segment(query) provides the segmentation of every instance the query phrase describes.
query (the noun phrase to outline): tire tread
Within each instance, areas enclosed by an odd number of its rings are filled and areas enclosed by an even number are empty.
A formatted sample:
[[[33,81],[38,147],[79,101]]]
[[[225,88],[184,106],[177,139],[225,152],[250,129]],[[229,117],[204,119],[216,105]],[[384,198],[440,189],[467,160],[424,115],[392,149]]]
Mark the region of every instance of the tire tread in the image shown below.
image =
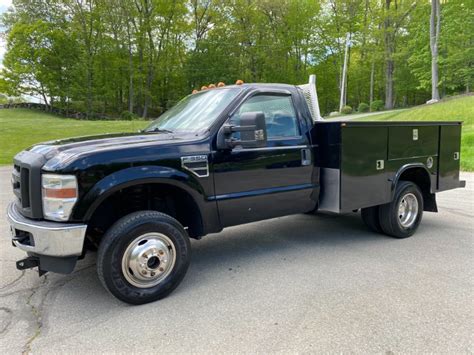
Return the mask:
[[[145,302],[138,300],[134,301],[125,299],[114,293],[110,288],[106,280],[106,272],[104,269],[106,262],[107,252],[112,248],[112,244],[127,230],[135,225],[139,226],[144,220],[148,219],[154,222],[160,222],[167,223],[178,229],[181,234],[186,237],[186,242],[188,255],[190,251],[190,243],[186,232],[181,224],[174,218],[166,214],[156,211],[147,210],[143,211],[134,212],[121,218],[110,227],[103,237],[99,246],[97,256],[97,271],[98,277],[102,285],[109,293],[125,302],[133,304],[141,304],[151,302],[146,300]],[[176,288],[183,277],[189,265],[189,257],[184,266],[184,271],[177,283],[166,292],[160,295],[157,299],[163,298]]]
[[[397,203],[400,197],[401,193],[405,190],[409,188],[413,188],[416,193],[422,197],[421,191],[416,184],[410,181],[400,181],[397,185],[393,200],[389,203],[380,206],[379,211],[379,215],[380,225],[382,230],[385,234],[395,238],[401,239],[409,237],[413,235],[418,227],[421,220],[423,209],[423,199],[418,199],[419,207],[419,216],[418,221],[415,226],[411,229],[407,231],[401,229],[398,223],[398,219],[394,217],[394,213],[393,209],[398,207]]]
[[[383,233],[382,226],[381,228],[379,217],[379,206],[372,206],[374,207],[370,207],[361,209],[361,216],[363,221],[368,228],[372,231],[376,233]]]

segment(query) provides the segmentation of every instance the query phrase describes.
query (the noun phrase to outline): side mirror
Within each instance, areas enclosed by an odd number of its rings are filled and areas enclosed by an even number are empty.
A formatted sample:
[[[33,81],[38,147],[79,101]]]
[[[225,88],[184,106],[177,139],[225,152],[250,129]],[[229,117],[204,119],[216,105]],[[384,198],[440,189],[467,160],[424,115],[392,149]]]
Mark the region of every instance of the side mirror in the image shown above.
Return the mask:
[[[221,127],[218,133],[217,142],[217,149],[232,149],[237,146],[241,146],[244,148],[254,148],[265,147],[267,142],[267,136],[265,120],[265,116],[263,112],[247,112],[240,115],[240,126],[235,126],[227,124]],[[231,135],[236,132],[240,132],[240,139],[234,138]]]

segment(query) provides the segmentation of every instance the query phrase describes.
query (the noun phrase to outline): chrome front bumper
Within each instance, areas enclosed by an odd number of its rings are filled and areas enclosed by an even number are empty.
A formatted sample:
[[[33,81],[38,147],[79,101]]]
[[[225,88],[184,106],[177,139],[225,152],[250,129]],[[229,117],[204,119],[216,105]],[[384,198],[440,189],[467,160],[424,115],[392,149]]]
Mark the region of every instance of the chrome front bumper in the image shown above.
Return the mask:
[[[15,203],[11,203],[8,207],[7,212],[7,217],[11,227],[12,237],[12,241],[14,245],[23,251],[40,255],[58,257],[63,257],[78,256],[82,254],[87,226],[84,224],[75,224],[32,220],[21,215],[17,210]]]

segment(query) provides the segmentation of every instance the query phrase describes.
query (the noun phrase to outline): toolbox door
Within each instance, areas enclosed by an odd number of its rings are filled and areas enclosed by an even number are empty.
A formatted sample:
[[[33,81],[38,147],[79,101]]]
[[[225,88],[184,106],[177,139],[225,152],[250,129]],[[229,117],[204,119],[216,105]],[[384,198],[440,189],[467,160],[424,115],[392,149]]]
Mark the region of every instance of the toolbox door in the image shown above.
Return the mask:
[[[440,126],[439,159],[438,182],[438,190],[445,190],[459,187],[460,152],[461,132],[461,124],[456,125],[444,125]]]
[[[389,129],[389,142],[388,159],[393,160],[414,159],[431,156],[432,157],[436,157],[438,153],[438,125],[432,125],[428,126],[424,125],[417,126],[411,125],[403,125],[401,126],[391,126]]]
[[[386,167],[388,127],[379,125],[373,126],[350,126],[342,127],[341,172],[341,212],[348,212],[352,210],[383,204],[390,201],[390,183],[387,176]]]

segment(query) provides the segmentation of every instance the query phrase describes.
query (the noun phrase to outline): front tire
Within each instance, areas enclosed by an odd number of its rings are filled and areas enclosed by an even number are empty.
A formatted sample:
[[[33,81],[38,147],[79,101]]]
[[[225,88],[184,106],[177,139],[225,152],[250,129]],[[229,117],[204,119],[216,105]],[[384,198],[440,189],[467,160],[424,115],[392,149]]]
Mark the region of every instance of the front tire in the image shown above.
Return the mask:
[[[423,196],[418,186],[411,182],[407,181],[400,181],[397,185],[393,201],[389,204],[381,205],[379,209],[379,218],[381,227],[384,233],[395,238],[406,238],[412,236],[416,231],[421,223],[423,212]]]
[[[141,211],[127,215],[116,222],[105,234],[99,246],[97,261],[97,270],[99,278],[106,289],[117,298],[127,303],[134,304],[143,304],[155,301],[166,296],[176,288],[184,277],[188,268],[190,259],[190,243],[186,232],[180,223],[170,216],[154,211]]]

